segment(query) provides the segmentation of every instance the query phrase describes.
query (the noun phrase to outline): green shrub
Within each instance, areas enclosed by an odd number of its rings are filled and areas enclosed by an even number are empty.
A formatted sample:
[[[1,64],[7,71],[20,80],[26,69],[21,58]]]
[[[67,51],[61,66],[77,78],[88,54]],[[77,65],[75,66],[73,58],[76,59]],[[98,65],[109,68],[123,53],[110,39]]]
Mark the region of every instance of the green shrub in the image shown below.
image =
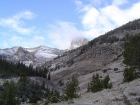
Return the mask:
[[[88,85],[88,91],[90,91],[94,93],[95,92],[101,91],[103,87],[102,82],[100,79],[98,74],[95,75],[94,74],[91,81]]]
[[[112,87],[112,83],[109,83],[110,79],[108,74],[104,79],[100,79],[99,76],[99,74],[95,74],[97,75],[93,75],[91,82],[88,84],[88,88],[87,91],[90,92],[90,91],[94,93],[100,91],[104,89],[109,89],[107,88],[111,89]]]
[[[119,68],[114,68],[114,71],[117,71],[118,69]]]
[[[104,71],[103,69],[103,73],[106,73],[107,72],[106,68]]]
[[[124,79],[123,80],[124,82],[128,82],[132,81],[137,78],[137,76],[136,71],[132,68],[125,68],[124,71],[123,76],[124,74]]]

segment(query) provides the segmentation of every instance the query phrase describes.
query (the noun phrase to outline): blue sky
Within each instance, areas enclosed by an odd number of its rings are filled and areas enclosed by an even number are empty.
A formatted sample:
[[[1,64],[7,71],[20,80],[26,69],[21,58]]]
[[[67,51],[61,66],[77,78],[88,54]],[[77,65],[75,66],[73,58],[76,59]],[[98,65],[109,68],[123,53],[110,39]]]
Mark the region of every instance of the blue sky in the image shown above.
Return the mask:
[[[84,37],[89,39],[89,40],[93,39],[98,36],[104,34],[104,33],[124,24],[135,19],[140,18],[140,13],[138,12],[140,9],[140,0],[84,0],[30,0],[1,0],[0,3],[0,40],[0,48],[9,48],[14,46],[31,47],[36,47],[41,45],[45,45],[51,47],[61,49],[65,49],[69,48],[72,39],[79,37]]]

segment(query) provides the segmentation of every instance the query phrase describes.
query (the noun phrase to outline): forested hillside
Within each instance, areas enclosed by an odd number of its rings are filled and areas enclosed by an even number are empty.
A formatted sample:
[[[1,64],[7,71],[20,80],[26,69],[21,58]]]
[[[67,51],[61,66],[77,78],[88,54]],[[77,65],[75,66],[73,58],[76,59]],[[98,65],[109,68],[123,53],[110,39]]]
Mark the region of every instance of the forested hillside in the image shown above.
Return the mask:
[[[30,65],[29,67],[25,66],[24,64],[19,62],[17,63],[10,62],[3,59],[0,59],[0,77],[3,78],[16,77],[31,76],[37,76],[45,78],[50,78],[49,75],[50,77],[49,70],[46,68],[42,68],[44,69],[37,67],[39,68],[34,68]]]

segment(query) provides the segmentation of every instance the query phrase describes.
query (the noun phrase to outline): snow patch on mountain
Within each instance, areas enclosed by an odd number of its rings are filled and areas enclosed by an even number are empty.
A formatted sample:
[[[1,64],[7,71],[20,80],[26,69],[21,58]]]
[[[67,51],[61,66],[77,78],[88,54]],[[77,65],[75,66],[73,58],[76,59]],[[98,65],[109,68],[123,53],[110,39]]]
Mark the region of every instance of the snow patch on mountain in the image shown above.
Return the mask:
[[[46,61],[47,61],[51,60],[59,55],[60,55],[64,52],[63,50],[59,50],[54,48],[52,48],[45,46],[38,46],[40,47],[30,48],[15,47],[3,49],[0,49],[0,56],[5,59],[13,62],[17,62],[19,61],[23,63],[28,66],[31,64],[34,66],[37,66],[39,63],[39,65],[45,62]]]
[[[59,55],[49,53],[44,51],[45,52],[40,51],[36,51],[38,52],[34,55],[38,58],[39,57],[52,58],[57,57]]]

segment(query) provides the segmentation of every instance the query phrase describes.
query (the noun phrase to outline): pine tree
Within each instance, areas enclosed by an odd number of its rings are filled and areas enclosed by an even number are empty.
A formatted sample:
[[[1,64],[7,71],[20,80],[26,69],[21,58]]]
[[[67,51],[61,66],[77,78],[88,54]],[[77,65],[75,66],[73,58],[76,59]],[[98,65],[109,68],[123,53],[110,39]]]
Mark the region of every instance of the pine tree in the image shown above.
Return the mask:
[[[124,75],[124,80],[122,81],[126,82],[129,82],[137,78],[137,75],[134,69],[132,68],[125,68],[123,75]]]
[[[99,74],[95,74],[97,75],[93,75],[91,82],[88,84],[87,91],[90,92],[90,91],[94,93],[95,92],[96,92],[100,91],[104,89],[109,89],[107,88],[111,89],[112,87],[112,83],[109,83],[110,77],[109,79],[109,75],[108,75],[103,79],[101,80],[99,76]]]
[[[5,86],[4,90],[1,94],[0,100],[1,98],[0,104],[3,105],[17,105],[17,102],[15,98],[16,96],[16,90],[15,85],[13,81],[9,82],[11,83],[7,82],[3,85]]]
[[[56,89],[55,91],[54,89],[53,94],[51,98],[51,103],[56,103],[60,101],[59,98],[60,98],[60,94]]]
[[[109,83],[110,79],[108,74],[102,81],[103,84],[103,88],[107,89],[108,88],[112,88],[112,83]]]
[[[123,54],[124,58],[124,61],[123,62],[128,65],[132,67],[138,68],[140,73],[140,33],[130,38],[129,42],[126,42],[125,45]]]
[[[87,90],[91,90],[89,91],[94,92],[101,91],[103,87],[102,85],[102,81],[100,79],[98,74],[94,75],[93,74],[92,80],[89,84],[89,88],[88,86],[89,89]]]
[[[41,87],[43,89],[45,89],[45,82],[43,80]]]
[[[78,96],[77,92],[79,89],[78,84],[79,86],[79,82],[78,79],[74,76],[72,76],[70,80],[70,82],[69,80],[66,84],[66,87],[64,91],[64,93],[68,99],[71,99],[79,97]]]
[[[50,72],[48,74],[48,80],[50,80],[51,79]]]

